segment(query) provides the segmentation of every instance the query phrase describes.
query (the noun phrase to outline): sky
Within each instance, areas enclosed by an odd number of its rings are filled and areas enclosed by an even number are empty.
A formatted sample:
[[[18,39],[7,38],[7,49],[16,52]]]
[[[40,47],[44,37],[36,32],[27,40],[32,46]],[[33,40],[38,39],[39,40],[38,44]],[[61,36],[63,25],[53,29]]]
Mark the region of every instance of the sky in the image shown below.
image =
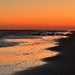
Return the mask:
[[[75,0],[0,0],[0,29],[49,29],[47,30],[54,29],[52,30],[57,29],[75,29]]]

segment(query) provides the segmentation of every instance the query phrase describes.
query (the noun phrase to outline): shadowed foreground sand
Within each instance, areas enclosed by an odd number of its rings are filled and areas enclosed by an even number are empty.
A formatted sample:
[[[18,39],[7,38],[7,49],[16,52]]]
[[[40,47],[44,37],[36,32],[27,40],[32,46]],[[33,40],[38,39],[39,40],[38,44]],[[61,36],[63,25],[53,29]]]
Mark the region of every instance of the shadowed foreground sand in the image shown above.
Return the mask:
[[[46,62],[41,61],[41,59],[54,56],[58,54],[58,52],[54,51],[50,51],[46,50],[47,48],[57,46],[58,44],[58,42],[54,41],[61,38],[66,38],[63,36],[48,36],[46,37],[40,38],[28,39],[30,38],[15,39],[4,39],[5,43],[9,43],[8,42],[10,43],[17,42],[15,43],[19,42],[19,44],[14,46],[1,47],[0,50],[0,75],[10,75],[15,72],[18,71],[24,70],[29,68],[32,67],[38,66],[46,64]]]

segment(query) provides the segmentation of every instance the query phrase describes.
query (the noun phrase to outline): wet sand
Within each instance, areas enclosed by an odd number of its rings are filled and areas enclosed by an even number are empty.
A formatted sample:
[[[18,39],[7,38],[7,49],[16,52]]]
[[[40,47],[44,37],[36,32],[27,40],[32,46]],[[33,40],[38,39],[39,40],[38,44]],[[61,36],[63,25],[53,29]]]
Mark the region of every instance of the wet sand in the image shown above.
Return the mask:
[[[47,64],[47,63],[45,60],[44,62],[40,60],[48,57],[52,57],[60,53],[56,51],[46,50],[46,49],[50,47],[58,46],[58,42],[54,40],[56,40],[62,38],[66,38],[63,36],[45,36],[47,37],[37,38],[29,38],[15,39],[4,39],[3,43],[5,43],[5,45],[1,46],[0,51],[0,75],[10,75],[15,73],[16,72],[29,69],[30,68],[43,65]],[[16,46],[15,43],[18,43]],[[20,74],[21,75],[20,72],[18,75]]]
[[[28,69],[30,70],[26,70],[20,71],[15,73],[14,75],[75,75],[75,58],[74,60],[75,54],[75,31],[74,33],[73,31],[74,35],[70,35],[69,38],[61,39],[59,41],[59,46],[54,47],[50,48],[47,48],[47,50],[60,52],[59,53],[59,54],[55,56],[42,59],[42,61],[47,62],[46,64],[36,67]]]

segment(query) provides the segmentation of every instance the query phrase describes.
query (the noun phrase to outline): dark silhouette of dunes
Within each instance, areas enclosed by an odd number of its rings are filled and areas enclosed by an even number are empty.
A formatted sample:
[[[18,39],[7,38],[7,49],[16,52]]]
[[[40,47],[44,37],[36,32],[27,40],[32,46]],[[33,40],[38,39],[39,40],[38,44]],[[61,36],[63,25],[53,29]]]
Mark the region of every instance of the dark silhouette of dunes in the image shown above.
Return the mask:
[[[49,49],[53,51],[57,51],[61,53],[57,55],[56,56],[43,59],[41,60],[47,62],[47,64],[40,66],[32,68],[31,68],[28,70],[20,71],[15,73],[14,75],[75,75],[75,32],[73,32],[73,35],[70,35],[69,38],[61,39],[59,41],[59,46],[51,48],[48,48],[49,51]]]

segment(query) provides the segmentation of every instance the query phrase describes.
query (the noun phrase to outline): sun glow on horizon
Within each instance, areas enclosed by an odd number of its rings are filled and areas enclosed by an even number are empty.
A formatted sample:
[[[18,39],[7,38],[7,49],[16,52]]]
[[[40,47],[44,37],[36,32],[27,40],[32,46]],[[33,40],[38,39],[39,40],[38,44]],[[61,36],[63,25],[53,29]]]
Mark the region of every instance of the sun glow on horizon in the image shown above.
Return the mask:
[[[69,0],[62,0],[64,1],[56,0],[58,1],[54,0],[55,1],[48,0],[44,1],[46,0],[41,1],[43,0],[27,0],[29,1],[25,0],[1,0],[0,3],[0,10],[1,8],[0,13],[0,29],[17,29],[15,28],[20,29],[20,28],[23,29],[41,29],[39,28],[44,29],[61,29],[59,28],[64,29],[74,29],[75,27],[75,8],[74,10],[75,6],[75,1],[73,0],[67,1]]]

